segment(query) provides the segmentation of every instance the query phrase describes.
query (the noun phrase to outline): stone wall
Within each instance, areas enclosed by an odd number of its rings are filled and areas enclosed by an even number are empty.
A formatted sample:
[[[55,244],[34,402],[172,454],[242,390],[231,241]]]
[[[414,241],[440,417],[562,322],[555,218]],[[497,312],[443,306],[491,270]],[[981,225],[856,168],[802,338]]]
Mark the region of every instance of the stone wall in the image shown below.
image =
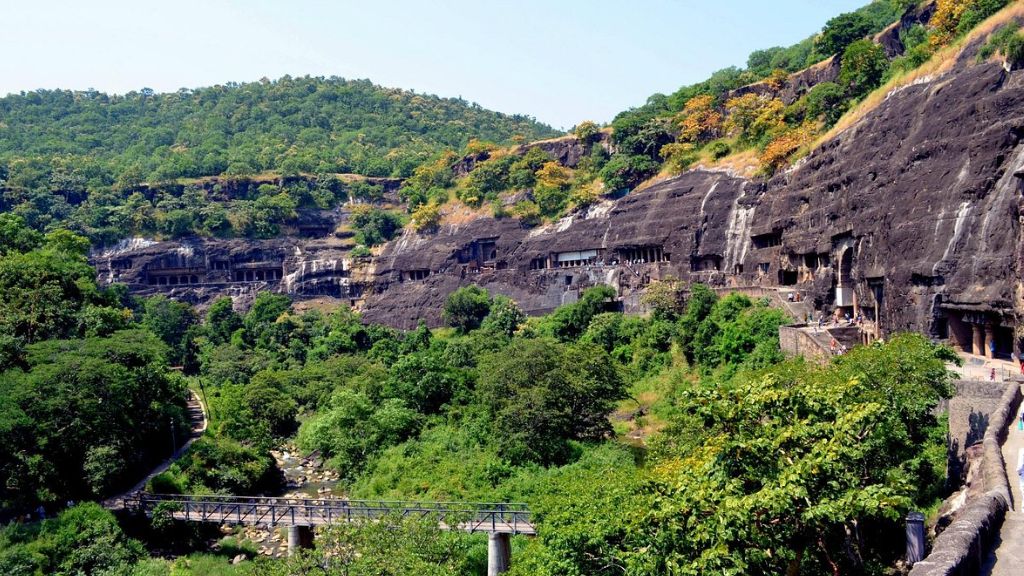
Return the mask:
[[[801,356],[808,360],[822,364],[827,363],[831,356],[830,351],[801,329],[807,325],[800,324],[791,326],[783,326],[779,328],[780,349],[788,356]]]
[[[983,440],[982,479],[985,491],[983,495],[969,502],[953,523],[935,539],[931,553],[911,569],[910,576],[965,576],[977,574],[980,566],[998,534],[1011,500],[1010,489],[1001,452],[1001,444],[1005,440],[1008,428],[1021,402],[1021,381],[1013,381],[1006,384],[998,405],[992,414]]]
[[[954,479],[962,477],[965,456],[965,449],[982,441],[989,426],[992,414],[999,408],[1001,398],[1005,390],[1005,384],[1000,382],[978,381],[955,381],[956,394],[943,406],[948,412],[949,419],[950,457],[950,478]]]

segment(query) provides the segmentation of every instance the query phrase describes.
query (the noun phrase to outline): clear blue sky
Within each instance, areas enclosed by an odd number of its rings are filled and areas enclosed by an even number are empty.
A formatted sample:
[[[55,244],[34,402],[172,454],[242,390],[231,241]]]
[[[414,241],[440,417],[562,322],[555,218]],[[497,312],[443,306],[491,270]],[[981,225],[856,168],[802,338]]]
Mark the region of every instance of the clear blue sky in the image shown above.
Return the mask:
[[[527,114],[564,129],[584,119],[608,122],[618,111],[641,104],[654,92],[670,93],[682,85],[702,80],[719,67],[743,64],[752,49],[791,44],[819,30],[828,18],[866,4],[869,0],[519,0],[359,1],[295,0],[0,0],[3,28],[0,37],[0,94],[43,88],[95,89],[118,94],[148,86],[158,91],[305,74],[370,79],[376,83],[446,96],[458,96],[502,112]]]

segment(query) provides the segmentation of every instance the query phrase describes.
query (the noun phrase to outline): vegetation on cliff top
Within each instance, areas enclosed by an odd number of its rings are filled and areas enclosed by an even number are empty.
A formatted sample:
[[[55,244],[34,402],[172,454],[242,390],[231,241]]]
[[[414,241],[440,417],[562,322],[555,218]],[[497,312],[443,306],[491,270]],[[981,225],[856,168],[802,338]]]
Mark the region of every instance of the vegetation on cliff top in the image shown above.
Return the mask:
[[[335,173],[354,173],[366,176],[409,177],[416,167],[447,149],[460,149],[475,137],[504,144],[558,135],[556,131],[525,116],[495,113],[465,101],[379,87],[368,81],[285,76],[279,80],[217,86],[157,95],[148,89],[123,95],[56,90],[31,92],[0,98],[0,210],[16,212],[38,230],[69,226],[95,240],[117,239],[133,232],[176,237],[189,234],[269,237],[279,233],[279,226],[294,217],[296,207],[331,208],[339,202],[373,192],[336,182]],[[253,189],[238,199],[198,186],[194,178],[223,175],[230,177],[259,175],[269,171],[280,176],[320,173],[319,184],[303,190]]]
[[[444,206],[455,199],[474,208],[490,202],[495,217],[515,216],[529,226],[595,203],[605,194],[632,188],[660,173],[677,173],[699,163],[733,166],[744,158],[769,175],[808,151],[816,140],[885,80],[912,72],[1006,4],[1006,0],[939,0],[930,24],[910,26],[899,34],[907,51],[890,62],[883,48],[868,39],[918,4],[910,0],[875,0],[861,9],[830,19],[821,32],[795,45],[754,51],[745,68],[731,67],[669,95],[653,94],[643,106],[620,113],[611,124],[611,148],[593,122],[583,122],[573,130],[584,147],[583,159],[570,170],[537,147],[519,149],[502,147],[557,134],[526,117],[497,114],[463,102],[377,87],[366,81],[312,78],[292,78],[158,94],[145,91],[116,97],[92,92],[40,91],[0,98],[0,209],[20,214],[37,231],[68,227],[103,245],[132,234],[161,237],[203,236],[267,238],[294,232],[303,212],[330,209],[348,201],[379,202],[385,197],[381,185],[339,176],[342,172],[405,178],[399,195],[417,232],[430,232],[445,220]],[[823,64],[830,56],[838,59],[840,72],[835,82],[823,82],[785,104],[779,96],[789,74]],[[372,233],[358,235],[359,253],[390,236]],[[1013,59],[1020,41],[985,49]],[[387,217],[375,223],[390,226],[397,218]],[[217,183],[198,177],[223,176]]]

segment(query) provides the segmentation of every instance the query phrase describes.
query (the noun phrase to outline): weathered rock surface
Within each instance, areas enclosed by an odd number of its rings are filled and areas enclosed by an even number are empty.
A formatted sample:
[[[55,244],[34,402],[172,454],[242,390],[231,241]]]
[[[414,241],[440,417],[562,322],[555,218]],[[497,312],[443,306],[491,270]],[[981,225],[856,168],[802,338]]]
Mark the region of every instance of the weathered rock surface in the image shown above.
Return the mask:
[[[581,290],[600,282],[617,287],[625,310],[640,310],[639,295],[650,281],[668,276],[720,286],[792,286],[823,311],[836,309],[879,320],[881,334],[910,329],[949,339],[964,348],[995,342],[997,353],[1009,354],[1015,343],[1014,327],[1022,308],[1021,177],[1024,173],[1024,72],[1008,72],[996,62],[977,64],[965,56],[954,70],[898,90],[856,124],[820,146],[796,166],[769,180],[748,180],[717,171],[695,170],[594,206],[550,225],[527,230],[516,220],[485,217],[423,235],[409,231],[387,245],[373,263],[353,273],[344,248],[334,240],[202,241],[130,248],[97,256],[101,277],[146,291],[167,290],[192,300],[264,287],[305,297],[326,294],[363,304],[365,319],[410,329],[421,318],[436,326],[445,297],[458,286],[475,283],[513,298],[529,313],[541,313],[575,300]],[[552,152],[568,164],[578,156],[572,138],[554,141]],[[197,276],[198,284],[181,286],[180,275]],[[161,284],[160,277],[179,275],[179,284]]]
[[[408,235],[389,246],[377,263],[374,290],[366,301],[368,319],[406,325],[415,317],[436,323],[445,295],[457,286],[473,282],[514,297],[530,312],[544,311],[574,299],[579,290],[599,281],[617,286],[628,307],[635,292],[652,279],[669,276],[721,285],[794,285],[823,309],[861,310],[871,320],[877,312],[883,333],[916,329],[970,347],[973,325],[984,326],[1000,352],[1009,353],[1020,304],[1020,174],[1024,174],[1024,75],[1006,72],[998,63],[970,66],[898,91],[851,129],[822,145],[796,167],[766,182],[745,180],[721,173],[696,170],[587,210],[549,226],[526,231],[513,221],[486,218],[430,236]],[[496,248],[493,259],[473,256],[481,243]],[[412,270],[428,271],[430,276],[409,283],[403,274]],[[564,267],[558,263],[575,252],[586,255]]]
[[[135,294],[146,295],[163,293],[180,300],[202,305],[217,297],[231,296],[242,309],[261,290],[289,293],[299,297],[333,296],[354,306],[361,297],[363,283],[359,281],[361,263],[348,257],[348,244],[331,237],[320,239],[285,238],[270,240],[217,240],[196,238],[176,241],[158,242],[137,238],[124,241],[113,247],[93,253],[91,260],[103,282],[126,284]]]

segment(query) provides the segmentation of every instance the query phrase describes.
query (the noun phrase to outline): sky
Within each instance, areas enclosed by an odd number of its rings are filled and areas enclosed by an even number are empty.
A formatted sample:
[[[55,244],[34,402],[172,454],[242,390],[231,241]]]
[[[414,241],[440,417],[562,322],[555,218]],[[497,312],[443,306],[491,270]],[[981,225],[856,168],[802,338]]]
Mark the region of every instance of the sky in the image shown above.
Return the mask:
[[[671,93],[681,86],[703,80],[715,70],[732,65],[743,66],[751,50],[792,44],[818,31],[829,18],[866,4],[868,0],[516,0],[356,1],[286,0],[0,0],[0,94],[42,89],[93,89],[116,94],[148,87],[160,92],[291,75],[338,76],[447,97],[460,97],[497,111],[529,115],[564,130],[586,119],[607,123],[620,111],[643,104],[652,93]]]

